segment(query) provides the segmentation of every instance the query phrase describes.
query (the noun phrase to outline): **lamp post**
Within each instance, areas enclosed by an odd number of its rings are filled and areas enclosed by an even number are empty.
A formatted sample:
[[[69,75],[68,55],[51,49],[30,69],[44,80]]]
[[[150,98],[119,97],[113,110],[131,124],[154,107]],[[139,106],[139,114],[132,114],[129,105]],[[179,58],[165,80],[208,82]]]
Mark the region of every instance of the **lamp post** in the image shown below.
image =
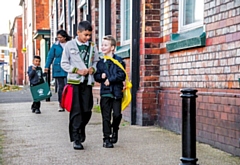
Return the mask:
[[[26,82],[27,76],[27,68],[26,64],[27,66],[26,61],[26,48],[22,48],[21,52],[22,52],[24,59],[24,73],[23,71],[24,75],[24,83],[22,84],[27,85],[27,80]]]

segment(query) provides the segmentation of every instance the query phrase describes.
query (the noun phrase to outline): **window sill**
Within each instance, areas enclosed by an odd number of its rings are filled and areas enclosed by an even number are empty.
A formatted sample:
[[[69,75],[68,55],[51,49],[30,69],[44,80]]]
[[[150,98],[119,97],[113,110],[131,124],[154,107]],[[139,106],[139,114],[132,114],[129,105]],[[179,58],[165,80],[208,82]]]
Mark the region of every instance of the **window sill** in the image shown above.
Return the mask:
[[[130,44],[122,46],[117,46],[116,51],[116,52],[113,53],[121,57],[122,58],[129,58],[130,56]]]
[[[179,50],[192,48],[197,47],[205,46],[206,42],[206,34],[204,31],[203,27],[201,27],[199,28],[185,32],[181,33],[175,33],[171,34],[170,43],[169,41],[166,45],[168,52],[171,52]]]

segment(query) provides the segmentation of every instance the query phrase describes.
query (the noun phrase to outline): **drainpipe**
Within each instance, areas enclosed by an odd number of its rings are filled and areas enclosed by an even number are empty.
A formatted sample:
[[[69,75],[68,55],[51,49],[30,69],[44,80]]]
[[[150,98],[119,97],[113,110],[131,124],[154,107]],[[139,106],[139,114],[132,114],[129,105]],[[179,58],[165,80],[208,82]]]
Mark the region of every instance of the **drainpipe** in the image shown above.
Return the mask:
[[[63,7],[64,11],[63,10],[64,14],[64,23],[63,21],[64,26],[65,27],[63,27],[65,31],[67,31],[66,22],[66,0],[63,0],[63,5],[64,3]]]
[[[75,0],[75,12],[74,17],[75,21],[75,25],[73,31],[74,29],[74,36],[72,37],[75,37],[77,32],[78,22],[77,12],[78,14],[77,10],[78,12],[77,4],[78,0]]]
[[[136,125],[136,116],[137,100],[136,96],[139,86],[140,77],[139,72],[140,58],[139,60],[140,53],[139,49],[140,39],[140,8],[141,0],[133,0],[132,3],[132,31],[131,50],[131,71],[132,89],[132,93],[131,112],[131,123],[132,125]]]
[[[55,0],[56,6],[56,25],[57,29],[55,30],[58,30],[59,29],[58,24],[58,0]]]
[[[111,33],[111,0],[106,0],[105,3],[105,35],[110,35]]]
[[[91,24],[92,19],[91,18],[91,0],[88,0],[87,3],[87,9],[88,7],[87,11],[88,11],[87,15],[87,19]]]
[[[70,28],[72,23],[71,22],[71,1],[68,1],[68,14],[67,12],[68,16],[68,33],[69,35],[73,32],[71,32],[71,28]]]

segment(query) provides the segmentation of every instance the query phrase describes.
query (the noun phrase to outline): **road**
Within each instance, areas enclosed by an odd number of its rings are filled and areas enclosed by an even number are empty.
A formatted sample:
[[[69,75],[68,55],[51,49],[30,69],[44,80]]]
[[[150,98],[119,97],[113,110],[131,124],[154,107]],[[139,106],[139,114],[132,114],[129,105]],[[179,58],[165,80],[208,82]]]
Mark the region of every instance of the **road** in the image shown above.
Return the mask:
[[[29,87],[25,87],[20,90],[16,91],[0,92],[0,104],[3,103],[11,103],[28,102],[32,102],[32,97],[30,92]],[[54,92],[54,90],[52,90],[52,98],[51,96],[50,101],[57,101],[57,93]]]

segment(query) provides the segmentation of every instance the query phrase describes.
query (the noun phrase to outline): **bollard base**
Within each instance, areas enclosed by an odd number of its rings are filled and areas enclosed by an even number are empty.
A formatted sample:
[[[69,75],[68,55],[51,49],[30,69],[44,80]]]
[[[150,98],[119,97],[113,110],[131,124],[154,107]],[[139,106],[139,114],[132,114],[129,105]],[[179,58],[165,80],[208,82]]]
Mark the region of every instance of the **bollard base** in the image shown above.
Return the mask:
[[[190,158],[182,157],[180,158],[181,162],[179,165],[199,165],[197,163],[198,159],[196,158]]]

